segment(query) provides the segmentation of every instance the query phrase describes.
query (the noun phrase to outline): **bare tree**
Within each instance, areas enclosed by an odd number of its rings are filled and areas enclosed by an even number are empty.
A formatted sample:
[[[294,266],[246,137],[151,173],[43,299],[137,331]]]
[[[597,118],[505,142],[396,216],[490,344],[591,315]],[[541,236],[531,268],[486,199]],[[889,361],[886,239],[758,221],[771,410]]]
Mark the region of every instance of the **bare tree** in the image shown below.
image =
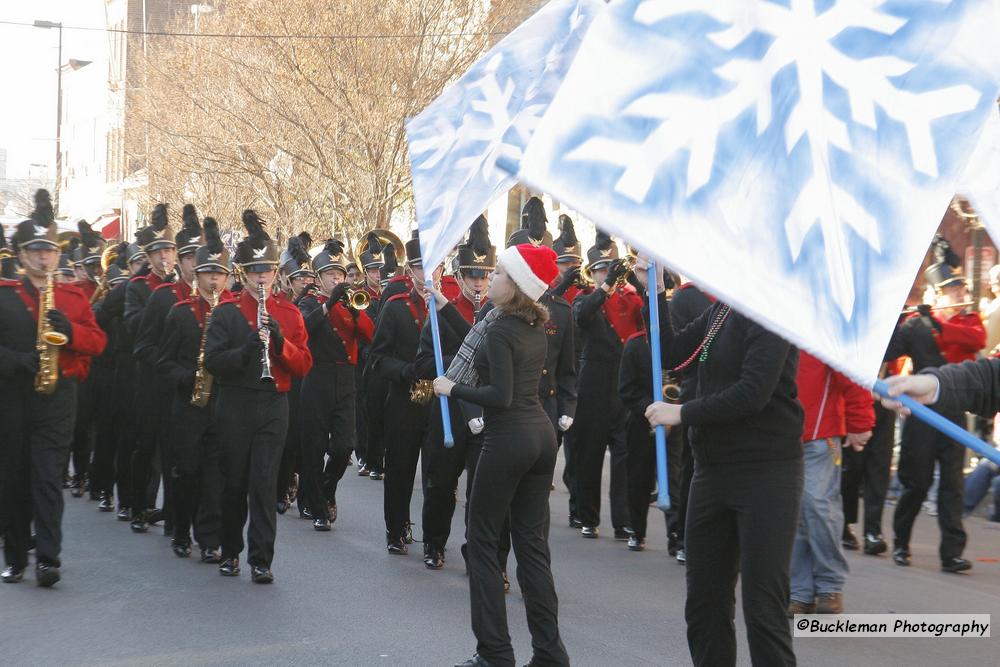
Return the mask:
[[[242,208],[255,207],[281,239],[306,229],[319,239],[334,234],[353,239],[374,226],[384,227],[411,197],[404,120],[418,113],[482,54],[502,25],[508,30],[510,17],[530,0],[507,0],[502,11],[480,0],[229,0],[219,12],[200,16],[198,37],[167,36],[151,38],[147,56],[141,62],[144,84],[136,114],[127,125],[149,135],[146,159],[151,200],[190,201],[228,227],[237,225]],[[178,16],[173,32],[194,32],[190,17]]]

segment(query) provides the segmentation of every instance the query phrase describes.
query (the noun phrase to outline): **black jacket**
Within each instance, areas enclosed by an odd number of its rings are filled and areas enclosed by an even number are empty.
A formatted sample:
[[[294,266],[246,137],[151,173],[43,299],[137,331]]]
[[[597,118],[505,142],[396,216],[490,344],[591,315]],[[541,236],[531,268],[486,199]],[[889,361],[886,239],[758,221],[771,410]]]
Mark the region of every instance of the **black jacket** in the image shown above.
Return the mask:
[[[683,423],[692,428],[692,448],[697,461],[702,464],[733,463],[796,458],[803,455],[800,442],[804,416],[797,395],[798,350],[786,341],[733,310],[711,344],[706,361],[695,360],[698,385],[695,398],[684,404],[681,413]],[[666,367],[673,368],[687,360],[699,346],[723,305],[718,302],[681,331],[675,332],[670,323],[669,304],[662,293],[659,300],[662,353]]]
[[[410,386],[417,378],[414,362],[416,357],[423,322],[415,320],[405,299],[391,299],[384,302],[379,317],[374,338],[369,353],[371,368],[380,376],[395,385],[397,389],[408,391]],[[411,292],[408,297],[420,313],[424,313],[424,305],[422,300],[415,292]]]
[[[166,318],[162,340],[158,348],[157,370],[162,380],[179,393],[190,394],[193,388],[202,336],[202,328],[192,310],[192,304],[188,302],[181,302],[172,307]]]
[[[675,331],[680,331],[713,305],[712,300],[703,292],[692,285],[688,285],[676,290],[670,302],[670,321]],[[681,390],[679,402],[683,403],[695,397],[697,382],[695,370],[691,368],[680,373],[680,384]]]
[[[914,371],[918,372],[926,368],[942,366],[947,363],[934,337],[932,327],[923,317],[911,317],[897,325],[886,351],[884,361],[891,361],[903,356],[908,356],[912,358]]]
[[[635,335],[627,341],[624,350],[619,375],[619,395],[631,419],[639,418],[645,420],[645,409],[652,403],[652,366],[650,349],[646,335]]]
[[[951,415],[971,412],[986,418],[991,418],[1000,411],[1000,359],[993,357],[964,362],[959,364],[949,364],[934,368],[928,368],[922,372],[938,377],[940,388],[938,401],[932,406],[935,410],[945,415]]]

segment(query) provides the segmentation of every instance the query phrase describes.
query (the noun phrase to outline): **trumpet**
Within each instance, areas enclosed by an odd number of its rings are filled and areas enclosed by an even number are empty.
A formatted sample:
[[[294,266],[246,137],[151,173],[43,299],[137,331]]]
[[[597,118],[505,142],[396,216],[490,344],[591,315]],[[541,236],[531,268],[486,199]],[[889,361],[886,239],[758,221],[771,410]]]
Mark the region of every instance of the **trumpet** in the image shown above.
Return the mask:
[[[274,384],[275,381],[271,371],[271,364],[269,356],[270,348],[270,331],[264,324],[264,318],[267,314],[266,307],[266,296],[264,285],[259,282],[257,286],[258,294],[258,306],[257,327],[258,331],[264,331],[265,335],[263,340],[264,346],[262,352],[262,357],[261,361],[262,371],[259,380],[260,384]]]
[[[633,272],[636,262],[636,255],[631,253],[620,260],[621,265],[626,269],[617,280],[615,284],[616,289],[626,286],[628,274]]]
[[[357,310],[364,310],[369,307],[371,299],[369,294],[363,289],[357,290],[348,290],[346,293],[344,298],[347,306],[352,309]]]

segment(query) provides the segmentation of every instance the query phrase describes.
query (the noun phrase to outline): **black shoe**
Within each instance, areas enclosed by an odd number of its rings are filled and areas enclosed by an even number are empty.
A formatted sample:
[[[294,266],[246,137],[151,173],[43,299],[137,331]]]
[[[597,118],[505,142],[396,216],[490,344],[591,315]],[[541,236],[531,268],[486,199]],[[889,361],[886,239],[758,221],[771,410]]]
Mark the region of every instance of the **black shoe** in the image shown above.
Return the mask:
[[[154,525],[162,520],[163,520],[163,513],[162,509],[158,508],[153,508],[146,511],[145,521],[150,525]]]
[[[172,541],[172,550],[175,555],[180,558],[189,558],[192,552],[190,543]]]
[[[376,481],[380,481],[384,479],[384,472],[376,470],[372,470],[369,474],[369,479]]]
[[[408,522],[404,524],[402,540],[405,544],[409,545],[414,543],[412,528],[412,523]]]
[[[504,570],[502,574],[504,589],[505,594],[510,592],[511,586],[510,581],[508,577],[507,572]]]
[[[148,525],[146,521],[141,518],[133,518],[130,524],[130,529],[135,533],[146,533],[148,530]]]
[[[57,583],[61,578],[59,567],[46,563],[38,563],[36,566],[36,582],[39,587],[50,587]]]
[[[911,566],[911,555],[907,548],[900,547],[894,548],[893,557],[893,561],[900,566]]]
[[[676,532],[671,532],[668,536],[668,555],[675,556],[679,549],[683,547],[683,542]]]
[[[493,663],[489,662],[477,654],[476,654],[469,659],[461,663],[457,663],[454,667],[492,667]]]
[[[0,580],[3,583],[17,583],[23,580],[24,569],[12,566],[8,566],[0,575]]]
[[[966,559],[958,557],[954,557],[942,562],[941,570],[945,572],[957,573],[972,569],[972,563]]]
[[[324,517],[320,517],[313,520],[313,527],[315,531],[328,532],[332,530],[331,523],[329,520]]]
[[[371,472],[366,463],[359,468],[358,472],[358,476],[363,477],[369,477]]]
[[[264,584],[269,584],[274,582],[274,576],[270,569],[264,566],[252,566],[251,579],[253,583]]]
[[[627,547],[630,551],[635,551],[637,552],[644,551],[645,547],[645,539],[640,538],[633,534],[628,538],[628,542]]]
[[[408,548],[402,539],[390,539],[387,543],[387,553],[394,555],[408,555]]]
[[[633,529],[629,527],[624,527],[620,528],[614,528],[614,540],[624,541],[629,539],[634,533]]]
[[[115,507],[113,498],[108,494],[102,494],[98,507],[99,511],[104,512],[113,512]]]
[[[288,500],[287,496],[277,502],[277,514],[281,515],[285,514],[290,504]]]
[[[432,547],[425,547],[423,560],[426,567],[432,570],[439,570],[443,568],[445,562],[443,552]]]
[[[681,564],[686,565],[686,550],[683,548],[679,548],[676,553],[675,556],[676,561]]]
[[[578,518],[573,515],[569,515],[569,527],[575,529],[579,529],[583,527],[583,523]]]
[[[857,539],[849,525],[845,525],[842,534],[842,544],[843,548],[854,551],[859,549],[859,544]]]
[[[240,574],[239,558],[229,558],[222,561],[219,567],[219,571],[222,576],[234,577]]]
[[[216,564],[221,563],[222,559],[221,553],[221,549],[217,548],[201,548],[201,554],[200,559],[202,563]]]
[[[594,526],[585,526],[587,525],[581,527],[581,536],[585,538],[591,539],[595,539],[599,537],[599,531],[598,527]]]
[[[129,507],[122,506],[119,509],[116,516],[117,520],[123,522],[131,520],[131,511]]]
[[[866,533],[864,540],[864,545],[863,550],[866,555],[878,555],[884,553],[887,549],[887,545],[882,536],[879,534]]]

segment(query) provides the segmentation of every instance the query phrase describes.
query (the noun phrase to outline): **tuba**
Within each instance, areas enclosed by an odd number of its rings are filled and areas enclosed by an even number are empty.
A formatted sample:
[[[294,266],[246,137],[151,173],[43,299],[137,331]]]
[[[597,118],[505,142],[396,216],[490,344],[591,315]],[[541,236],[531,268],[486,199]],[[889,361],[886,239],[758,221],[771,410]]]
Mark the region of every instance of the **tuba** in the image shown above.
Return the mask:
[[[213,382],[213,376],[205,370],[205,350],[207,339],[207,335],[213,312],[219,301],[219,292],[213,288],[209,303],[211,308],[206,315],[203,326],[195,375],[195,382],[191,398],[191,405],[198,407],[204,407],[209,403]]]
[[[355,248],[354,257],[360,262],[361,255],[368,250],[368,233],[375,233],[382,245],[392,244],[397,262],[401,267],[406,263],[405,245],[398,236],[388,229],[376,228],[362,235]]]
[[[109,245],[102,253],[100,262],[102,269],[102,275],[97,288],[92,296],[90,301],[91,305],[97,303],[108,292],[108,270],[111,265],[115,263],[118,258],[117,248],[113,245]]]
[[[59,360],[60,348],[68,343],[67,336],[50,328],[47,318],[48,311],[55,309],[54,296],[54,272],[48,271],[45,290],[40,294],[36,346],[39,362],[39,369],[35,377],[34,386],[36,392],[49,395],[55,392],[59,379]]]

